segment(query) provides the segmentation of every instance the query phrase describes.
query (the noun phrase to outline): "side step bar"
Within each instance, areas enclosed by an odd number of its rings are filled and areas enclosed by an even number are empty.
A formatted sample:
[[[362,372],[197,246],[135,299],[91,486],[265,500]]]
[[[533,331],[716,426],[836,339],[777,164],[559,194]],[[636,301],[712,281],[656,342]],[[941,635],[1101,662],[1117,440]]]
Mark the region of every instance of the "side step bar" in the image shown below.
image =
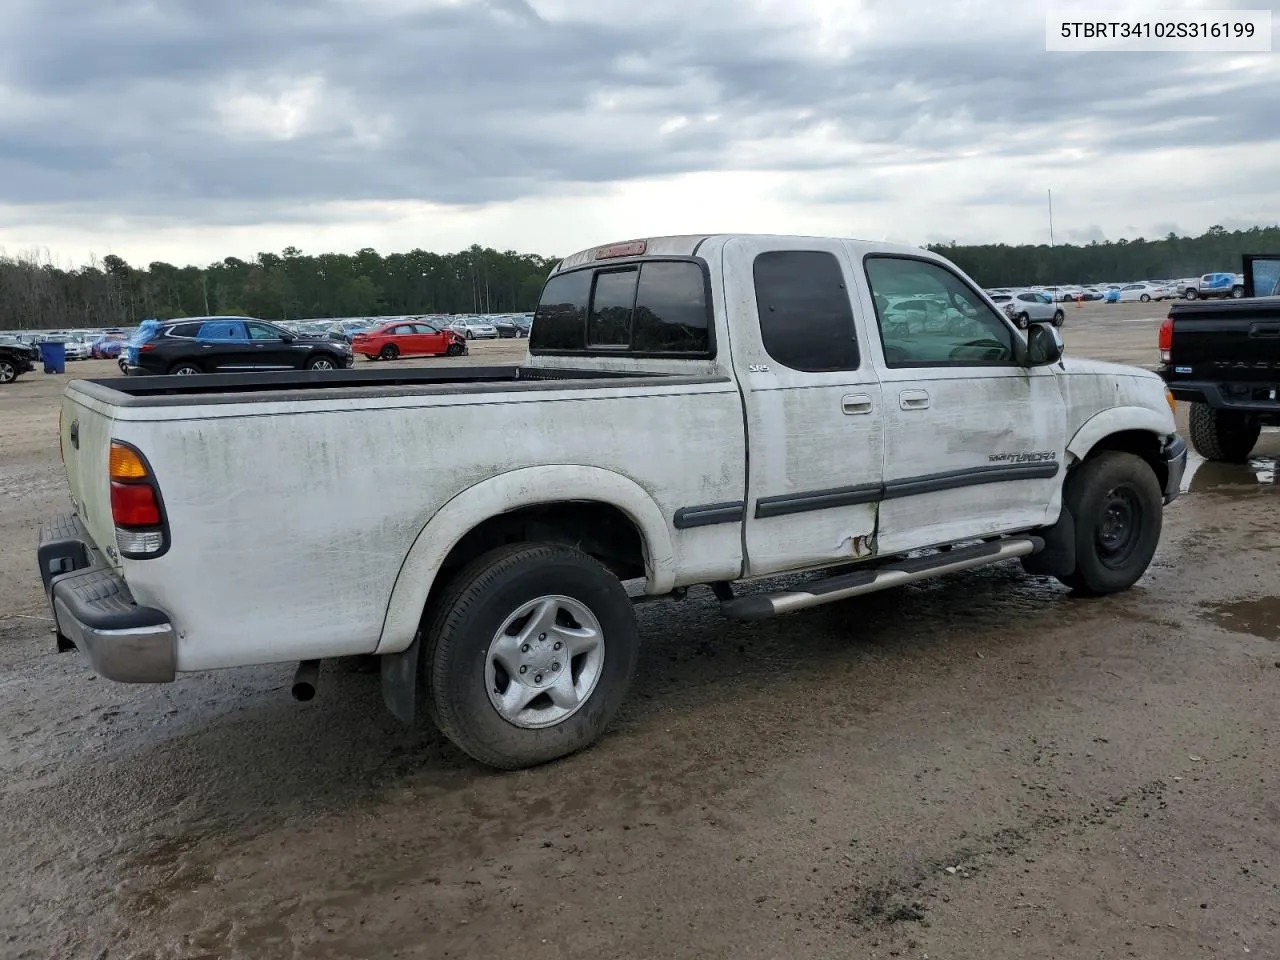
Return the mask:
[[[797,585],[791,589],[774,593],[753,595],[722,601],[721,610],[725,616],[739,620],[759,620],[856,596],[880,591],[912,582],[979,567],[1037,553],[1045,547],[1043,539],[1036,536],[1022,536],[998,540],[923,556],[903,558],[828,578]]]

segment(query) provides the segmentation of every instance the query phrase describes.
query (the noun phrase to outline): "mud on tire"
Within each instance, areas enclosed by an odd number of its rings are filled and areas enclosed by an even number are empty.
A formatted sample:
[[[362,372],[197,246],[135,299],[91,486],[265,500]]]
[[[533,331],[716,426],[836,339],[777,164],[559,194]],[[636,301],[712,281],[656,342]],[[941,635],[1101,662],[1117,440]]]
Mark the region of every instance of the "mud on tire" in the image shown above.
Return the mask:
[[[1071,472],[1064,489],[1064,504],[1075,519],[1076,567],[1072,573],[1059,578],[1063,583],[1083,593],[1098,595],[1113,593],[1129,588],[1146,572],[1159,541],[1162,525],[1163,495],[1155,473],[1147,462],[1133,454],[1116,451],[1104,451],[1088,458]]]
[[[1190,439],[1195,450],[1207,460],[1228,463],[1244,463],[1255,446],[1261,431],[1261,425],[1257,420],[1245,414],[1234,411],[1215,409],[1204,403],[1195,402],[1190,405],[1188,417]]]
[[[620,581],[596,559],[575,548],[554,542],[502,546],[480,557],[454,576],[428,614],[422,663],[429,716],[451,741],[479,762],[502,769],[519,769],[554,760],[589,746],[603,734],[621,705],[635,671],[640,640],[632,603]],[[535,675],[547,693],[538,692],[513,720],[501,712],[497,701],[505,701],[505,690],[533,691]],[[576,653],[578,639],[594,630],[598,634],[600,659],[594,663],[592,677],[585,677],[587,653]],[[552,698],[552,676],[563,675],[571,687],[582,678],[577,707],[565,707],[564,687]],[[552,627],[525,635],[545,609],[552,603]],[[570,613],[575,609],[595,624],[581,624]],[[506,638],[525,639],[525,645],[506,646]],[[547,722],[539,724],[538,710],[546,710]],[[535,608],[525,619],[518,615],[532,604]]]

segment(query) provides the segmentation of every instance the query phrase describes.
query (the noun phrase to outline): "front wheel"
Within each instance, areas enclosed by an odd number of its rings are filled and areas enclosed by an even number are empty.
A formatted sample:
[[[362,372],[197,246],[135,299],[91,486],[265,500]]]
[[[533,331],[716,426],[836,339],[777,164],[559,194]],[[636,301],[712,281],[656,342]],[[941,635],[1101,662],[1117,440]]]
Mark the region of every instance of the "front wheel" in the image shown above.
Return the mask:
[[[16,365],[7,359],[0,359],[0,384],[7,384],[13,382],[18,377]]]
[[[624,698],[636,667],[639,639],[632,603],[618,578],[592,557],[566,544],[507,544],[480,557],[455,576],[434,608],[427,631],[423,665],[431,714],[444,735],[476,760],[499,769],[519,769],[554,760],[589,746],[603,734]]]
[[[1235,411],[1215,409],[1202,402],[1193,402],[1188,413],[1189,433],[1193,448],[1207,460],[1228,463],[1245,463],[1256,444],[1261,432],[1261,423],[1256,419],[1246,414]]]
[[[1052,326],[1059,327],[1063,326],[1065,319],[1065,313],[1061,310],[1056,310],[1053,315],[1052,320]]]
[[[1146,461],[1133,454],[1116,451],[1104,451],[1087,459],[1068,476],[1062,501],[1076,521],[1076,567],[1072,573],[1061,577],[1062,582],[1083,593],[1102,595],[1129,589],[1146,572],[1159,541],[1162,525],[1163,496],[1156,475]]]
[[[184,376],[197,375],[202,373],[201,369],[194,364],[188,363],[179,363],[169,370],[170,375]]]
[[[448,347],[446,353],[448,357],[454,357],[462,355],[464,351],[463,345],[459,343],[451,343]]]
[[[326,371],[335,369],[334,361],[327,357],[315,357],[308,361],[305,369],[314,370]]]
[[[1233,286],[1231,292],[1231,297],[1236,299],[1244,297],[1244,288],[1241,286]]]

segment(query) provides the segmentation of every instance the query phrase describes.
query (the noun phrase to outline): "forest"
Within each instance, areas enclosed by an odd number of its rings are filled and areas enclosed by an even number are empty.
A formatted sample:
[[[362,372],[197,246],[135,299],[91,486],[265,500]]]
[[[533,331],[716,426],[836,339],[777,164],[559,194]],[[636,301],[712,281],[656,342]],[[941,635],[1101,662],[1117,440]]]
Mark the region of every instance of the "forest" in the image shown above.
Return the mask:
[[[369,247],[353,253],[306,254],[294,246],[277,253],[259,253],[253,261],[230,257],[206,266],[178,266],[158,260],[140,268],[113,254],[75,269],[60,268],[43,255],[0,256],[0,330],[132,326],[143,319],[214,315],[241,315],[280,320],[331,317],[448,313],[500,313],[532,310],[556,257],[496,250],[475,245],[461,252],[440,254],[420,250],[382,255]],[[1123,239],[1078,245],[932,245],[928,248],[948,257],[984,286],[1071,284],[1185,277],[1212,271],[1239,271],[1244,253],[1280,253],[1280,225],[1233,231],[1215,225],[1200,236]]]

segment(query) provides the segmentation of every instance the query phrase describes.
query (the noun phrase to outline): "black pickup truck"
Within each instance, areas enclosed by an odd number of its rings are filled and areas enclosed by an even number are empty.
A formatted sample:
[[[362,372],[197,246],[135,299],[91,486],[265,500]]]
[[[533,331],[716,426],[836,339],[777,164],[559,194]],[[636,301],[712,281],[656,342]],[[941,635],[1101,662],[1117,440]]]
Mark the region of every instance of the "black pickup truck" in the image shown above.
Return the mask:
[[[1227,300],[1174,302],[1159,331],[1160,364],[1158,371],[1177,400],[1189,402],[1189,434],[1194,449],[1208,461],[1243,463],[1253,450],[1263,425],[1280,425],[1280,295]]]

